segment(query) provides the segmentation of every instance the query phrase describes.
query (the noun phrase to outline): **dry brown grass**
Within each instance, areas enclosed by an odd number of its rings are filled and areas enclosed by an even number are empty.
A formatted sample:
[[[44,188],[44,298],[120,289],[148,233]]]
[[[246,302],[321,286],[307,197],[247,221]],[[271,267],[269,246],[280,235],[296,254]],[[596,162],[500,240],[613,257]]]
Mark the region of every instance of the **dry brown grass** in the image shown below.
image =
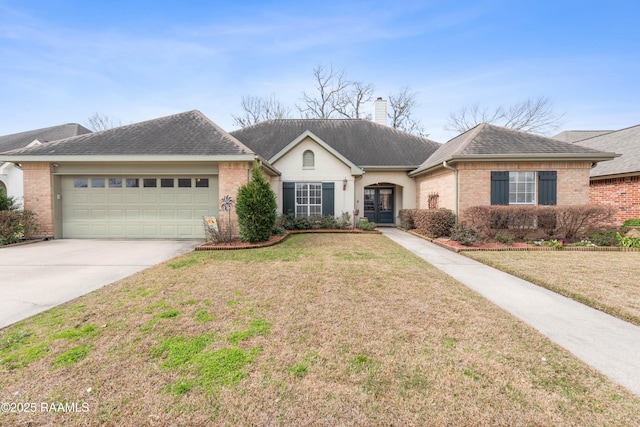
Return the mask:
[[[624,320],[640,326],[640,252],[587,252],[539,251],[507,252],[463,252],[467,256],[571,298]]]
[[[5,364],[0,379],[0,402],[88,402],[90,411],[79,414],[0,414],[0,424],[13,425],[118,425],[485,425],[636,425],[640,423],[640,399],[587,366],[527,326],[381,235],[321,235],[298,235],[275,247],[246,251],[193,253],[143,272],[2,331],[0,341],[21,331],[32,334],[17,349],[48,342],[46,354],[21,368],[8,369]],[[203,381],[196,360],[177,369],[162,368],[167,360],[153,351],[169,337],[204,337],[210,339],[201,356],[232,347],[251,354],[236,380],[219,386]],[[92,349],[87,357],[68,367],[53,367],[54,359],[69,348],[83,344]],[[259,319],[268,325],[268,332],[250,334],[235,347],[231,338]],[[77,337],[67,332],[54,339],[56,333],[78,325],[78,329],[97,324],[101,333]],[[194,385],[182,395],[168,393],[167,386],[181,380]]]

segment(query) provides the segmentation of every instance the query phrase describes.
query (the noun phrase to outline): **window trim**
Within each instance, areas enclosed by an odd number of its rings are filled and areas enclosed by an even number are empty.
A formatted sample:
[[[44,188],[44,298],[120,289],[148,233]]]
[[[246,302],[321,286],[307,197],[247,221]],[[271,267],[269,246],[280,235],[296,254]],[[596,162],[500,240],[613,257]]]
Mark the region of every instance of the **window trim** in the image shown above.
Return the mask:
[[[509,189],[508,193],[509,197],[508,204],[516,206],[535,206],[537,203],[537,172],[533,171],[509,171]],[[519,177],[527,174],[530,174],[530,180],[526,179],[522,181],[517,180],[513,182],[516,186],[516,191],[512,192],[511,188],[512,180],[512,175]],[[530,192],[525,190],[521,192],[517,188],[518,184],[524,184],[525,188],[529,184],[533,184],[533,190]],[[517,199],[519,194],[525,194],[525,201],[529,195],[532,201],[518,202]],[[511,202],[512,194],[515,196],[516,201]]]
[[[308,217],[315,215],[322,215],[323,198],[322,197],[322,182],[295,182],[295,199],[294,210],[296,218],[305,216]],[[306,203],[299,203],[299,199],[306,199]],[[313,197],[316,202],[319,197],[319,203],[311,203]],[[301,207],[306,212],[304,213],[299,212]],[[302,190],[302,195],[298,192]],[[313,187],[313,195],[312,192],[312,185]]]

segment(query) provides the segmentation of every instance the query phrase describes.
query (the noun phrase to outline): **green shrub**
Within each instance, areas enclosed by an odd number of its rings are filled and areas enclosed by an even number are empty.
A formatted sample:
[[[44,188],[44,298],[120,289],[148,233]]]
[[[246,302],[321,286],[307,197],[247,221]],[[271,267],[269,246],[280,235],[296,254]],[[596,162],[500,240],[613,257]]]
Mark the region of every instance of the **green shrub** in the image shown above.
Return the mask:
[[[370,231],[375,229],[376,227],[376,223],[361,219],[360,221],[359,219],[358,228],[359,228],[366,231]]]
[[[513,244],[514,239],[513,238],[513,237],[507,234],[500,233],[496,233],[493,239],[497,241],[497,242],[509,245]]]
[[[589,241],[597,246],[618,246],[618,232],[614,230],[595,230],[588,233]]]
[[[478,240],[478,234],[473,229],[462,224],[455,224],[451,229],[450,238],[454,241],[458,242],[466,246],[470,246]]]
[[[416,210],[413,217],[416,231],[420,234],[431,237],[436,237],[449,236],[455,223],[455,214],[450,210],[442,208],[438,209],[426,210],[422,209]]]
[[[0,188],[0,211],[13,211],[18,209],[20,207],[15,203],[15,199],[12,197],[7,195],[5,190],[4,188]]]
[[[623,227],[636,226],[640,226],[640,218],[634,218],[624,221],[623,226]]]
[[[276,197],[268,182],[263,175],[257,162],[253,165],[251,181],[239,188],[235,205],[240,231],[240,239],[245,242],[253,243],[268,240],[276,223],[277,216],[276,212],[277,206]]]
[[[631,237],[625,236],[620,235],[620,233],[617,233],[617,237],[619,242],[618,246],[625,248],[640,248],[640,238]]]

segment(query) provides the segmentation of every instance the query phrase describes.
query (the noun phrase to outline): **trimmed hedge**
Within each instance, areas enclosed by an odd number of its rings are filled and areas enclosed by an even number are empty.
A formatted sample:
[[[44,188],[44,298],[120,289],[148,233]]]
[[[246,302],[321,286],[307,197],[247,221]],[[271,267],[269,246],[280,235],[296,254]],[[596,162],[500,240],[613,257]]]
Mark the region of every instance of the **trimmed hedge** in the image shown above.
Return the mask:
[[[419,209],[413,210],[413,222],[418,233],[423,235],[436,238],[450,235],[452,229],[455,224],[455,214],[450,210],[442,208],[429,210]]]
[[[414,220],[415,213],[419,211],[419,209],[401,209],[399,211],[400,227],[411,230],[416,228]]]
[[[615,212],[612,207],[599,205],[580,205],[576,206],[475,206],[464,211],[461,216],[462,221],[483,237],[494,238],[497,233],[509,232],[516,238],[522,240],[532,231],[536,231],[550,237],[572,240],[595,229],[604,229],[611,226],[611,220]]]

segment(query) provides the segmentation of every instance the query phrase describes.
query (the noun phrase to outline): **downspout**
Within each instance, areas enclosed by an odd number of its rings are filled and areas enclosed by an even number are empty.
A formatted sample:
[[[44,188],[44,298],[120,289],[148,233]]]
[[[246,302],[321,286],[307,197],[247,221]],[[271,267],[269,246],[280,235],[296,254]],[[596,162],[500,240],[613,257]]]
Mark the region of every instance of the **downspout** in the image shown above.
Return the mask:
[[[458,170],[455,168],[448,165],[446,160],[444,160],[442,164],[444,168],[453,171],[454,175],[454,210],[456,225],[458,221]]]

